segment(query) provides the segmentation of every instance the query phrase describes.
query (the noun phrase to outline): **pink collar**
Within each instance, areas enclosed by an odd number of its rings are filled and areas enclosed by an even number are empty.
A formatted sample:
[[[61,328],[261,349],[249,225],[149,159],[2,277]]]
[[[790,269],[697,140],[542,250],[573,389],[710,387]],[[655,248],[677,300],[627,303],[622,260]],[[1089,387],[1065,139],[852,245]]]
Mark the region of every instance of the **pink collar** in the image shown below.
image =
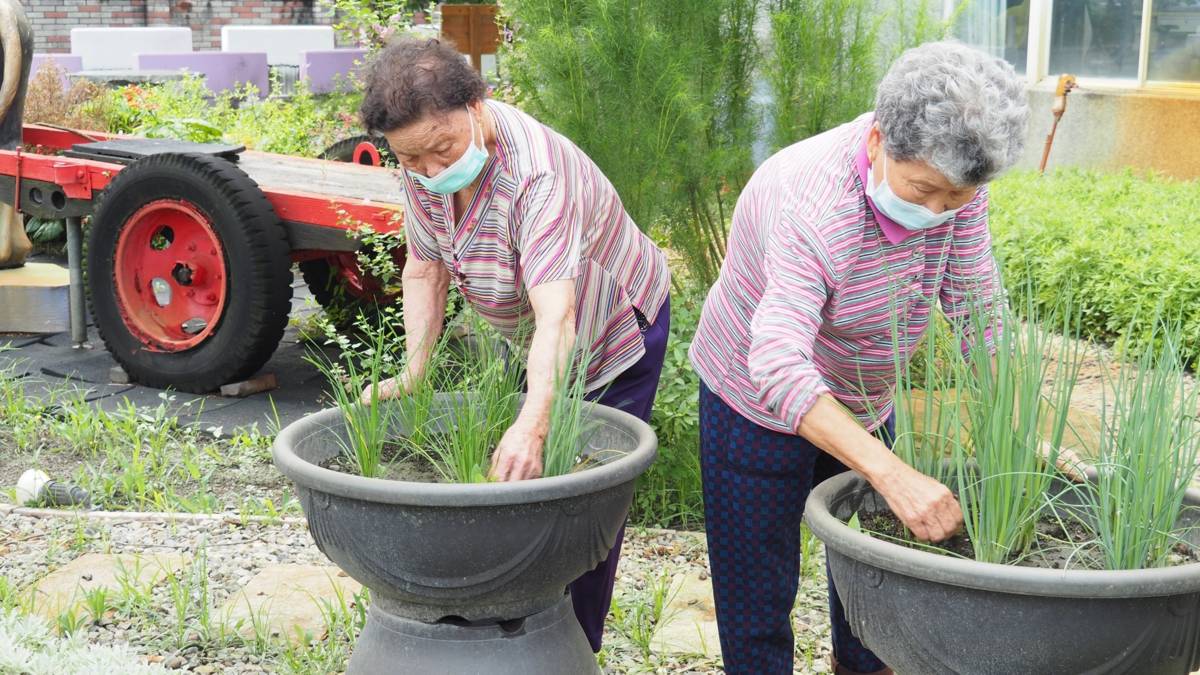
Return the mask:
[[[896,223],[878,210],[870,198],[866,197],[868,203],[876,221],[887,240],[893,245],[898,244],[909,237],[920,233],[908,230]],[[864,135],[859,149],[855,157],[855,162],[864,192],[864,198],[868,179],[868,171],[870,164],[867,148],[867,136],[871,128],[869,125]]]

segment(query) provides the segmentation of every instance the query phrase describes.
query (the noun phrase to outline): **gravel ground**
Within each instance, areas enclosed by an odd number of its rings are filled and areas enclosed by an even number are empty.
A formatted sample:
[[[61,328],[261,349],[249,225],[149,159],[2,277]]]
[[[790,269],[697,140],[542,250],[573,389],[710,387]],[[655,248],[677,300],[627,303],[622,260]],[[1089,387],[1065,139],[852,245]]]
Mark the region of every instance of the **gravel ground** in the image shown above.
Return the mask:
[[[125,522],[72,518],[37,518],[0,510],[0,575],[19,590],[84,552],[126,553],[207,552],[210,606],[218,608],[263,566],[282,563],[328,564],[323,555],[317,550],[302,522],[240,524],[221,520],[193,522]],[[181,645],[169,635],[174,624],[173,604],[166,584],[157,584],[149,611],[130,616],[115,615],[87,630],[86,639],[93,644],[127,644],[153,662],[169,668],[204,673],[289,672],[277,646],[256,645],[241,641],[203,640],[190,625]],[[639,605],[645,606],[665,573],[708,573],[702,533],[628,529],[615,594],[617,603],[631,616]],[[794,615],[797,638],[797,673],[826,672],[828,629],[822,561],[818,550],[810,559]],[[722,673],[719,663],[701,658],[645,653],[630,636],[636,626],[620,625],[610,617],[603,660],[605,673]]]

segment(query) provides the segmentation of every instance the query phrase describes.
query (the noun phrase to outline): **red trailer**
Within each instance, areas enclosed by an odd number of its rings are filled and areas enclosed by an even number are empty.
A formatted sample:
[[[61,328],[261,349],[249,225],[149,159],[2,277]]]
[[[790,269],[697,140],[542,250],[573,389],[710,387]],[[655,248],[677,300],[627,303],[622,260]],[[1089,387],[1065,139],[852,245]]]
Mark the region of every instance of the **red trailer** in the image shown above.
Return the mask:
[[[362,226],[389,233],[402,227],[402,184],[389,169],[380,167],[380,151],[370,138],[341,145],[336,162],[260,153],[232,146],[115,136],[35,125],[24,126],[23,149],[0,152],[0,198],[29,216],[67,220],[73,341],[80,345],[86,338],[83,307],[86,295],[98,333],[111,354],[135,382],[202,394],[253,375],[272,355],[287,325],[292,295],[293,263],[299,263],[318,299],[329,298],[328,286],[341,286],[351,297],[379,301],[380,286],[358,269],[354,254],[359,244],[353,233]],[[85,290],[82,217],[92,216],[87,241]]]

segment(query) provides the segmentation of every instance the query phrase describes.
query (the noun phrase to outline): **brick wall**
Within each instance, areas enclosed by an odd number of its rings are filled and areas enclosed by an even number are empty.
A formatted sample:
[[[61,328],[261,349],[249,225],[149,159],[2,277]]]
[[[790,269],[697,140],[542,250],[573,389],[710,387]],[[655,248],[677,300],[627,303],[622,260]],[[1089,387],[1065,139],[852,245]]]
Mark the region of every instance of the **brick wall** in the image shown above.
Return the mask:
[[[180,26],[192,28],[193,50],[220,49],[220,28],[226,24],[253,25],[273,24],[280,25],[331,24],[334,16],[316,0],[21,0],[35,32],[35,52],[65,53],[70,51],[70,29],[74,27],[127,26]]]

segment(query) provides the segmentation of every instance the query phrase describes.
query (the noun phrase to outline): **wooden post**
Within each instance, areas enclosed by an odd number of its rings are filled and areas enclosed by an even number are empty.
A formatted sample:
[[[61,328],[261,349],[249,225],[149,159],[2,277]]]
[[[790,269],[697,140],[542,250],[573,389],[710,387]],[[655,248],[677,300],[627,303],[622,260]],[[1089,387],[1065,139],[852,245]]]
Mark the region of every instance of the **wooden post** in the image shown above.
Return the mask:
[[[441,31],[442,37],[453,43],[461,53],[470,57],[473,67],[478,71],[482,71],[482,54],[495,54],[499,46],[500,36],[496,21],[496,5],[482,4],[446,4],[441,6],[442,27]]]

